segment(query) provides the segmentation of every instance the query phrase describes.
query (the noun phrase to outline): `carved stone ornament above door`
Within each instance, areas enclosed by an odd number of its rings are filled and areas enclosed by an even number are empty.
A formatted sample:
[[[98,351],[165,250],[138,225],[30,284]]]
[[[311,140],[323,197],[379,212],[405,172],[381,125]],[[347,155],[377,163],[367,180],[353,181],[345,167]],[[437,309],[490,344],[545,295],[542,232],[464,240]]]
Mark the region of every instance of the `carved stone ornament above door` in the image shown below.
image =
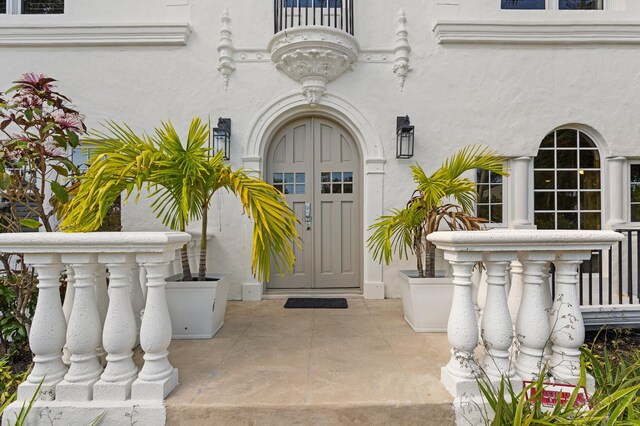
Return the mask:
[[[359,46],[355,38],[342,30],[320,26],[303,26],[292,28],[278,32],[271,41],[268,48],[271,54],[272,61],[276,64],[276,68],[281,70],[294,80],[302,83],[302,93],[311,105],[319,103],[326,90],[327,83],[337,78],[346,71],[352,69],[352,65],[358,60]]]

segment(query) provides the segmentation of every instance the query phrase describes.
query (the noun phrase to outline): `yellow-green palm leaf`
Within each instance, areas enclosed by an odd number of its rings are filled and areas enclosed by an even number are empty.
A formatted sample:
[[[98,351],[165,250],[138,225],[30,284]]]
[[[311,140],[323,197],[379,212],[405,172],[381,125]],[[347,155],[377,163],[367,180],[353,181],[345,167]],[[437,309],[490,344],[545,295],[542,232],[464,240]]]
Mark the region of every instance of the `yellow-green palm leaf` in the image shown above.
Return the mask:
[[[221,153],[212,156],[207,145],[209,138],[209,126],[196,117],[190,125],[186,141],[184,145],[171,122],[163,122],[152,136],[146,135],[138,136],[130,127],[111,122],[106,123],[104,132],[95,132],[84,143],[92,149],[91,165],[82,179],[76,195],[66,206],[66,215],[61,227],[67,231],[92,231],[98,228],[112,203],[124,191],[126,199],[134,192],[137,200],[142,191],[146,189],[153,200],[151,207],[164,224],[172,229],[183,230],[190,220],[206,218],[207,209],[216,190],[224,188],[238,196],[246,213],[254,222],[252,265],[254,274],[265,281],[269,278],[273,264],[280,273],[291,271],[295,261],[292,244],[297,243],[298,236],[295,226],[297,219],[294,212],[288,206],[282,194],[270,185],[239,170],[234,170],[225,164]],[[206,235],[203,235],[203,247],[206,247]]]

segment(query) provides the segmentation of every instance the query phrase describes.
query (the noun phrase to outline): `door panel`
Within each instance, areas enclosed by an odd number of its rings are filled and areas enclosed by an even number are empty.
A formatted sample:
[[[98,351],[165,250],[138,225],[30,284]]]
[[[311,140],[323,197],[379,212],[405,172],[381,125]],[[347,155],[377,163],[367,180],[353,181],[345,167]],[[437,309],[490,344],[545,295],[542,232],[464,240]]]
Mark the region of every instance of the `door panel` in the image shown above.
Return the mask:
[[[318,288],[356,288],[360,286],[360,271],[362,244],[360,213],[360,168],[358,151],[348,134],[339,126],[327,120],[316,118],[309,118],[294,122],[276,136],[267,154],[268,182],[285,192],[287,200],[301,222],[298,229],[302,239],[303,249],[295,247],[296,263],[293,275],[281,277],[274,275],[266,286],[273,289]],[[310,227],[305,221],[305,204],[310,202],[311,212]]]
[[[310,148],[311,140],[311,120],[305,120],[296,122],[279,133],[270,147],[267,158],[268,158],[267,181],[278,189],[285,193],[287,201],[300,221],[296,228],[302,240],[302,248],[294,244],[293,248],[296,259],[293,274],[280,276],[273,266],[271,280],[267,284],[268,288],[307,288],[312,280],[313,269],[312,260],[312,251],[304,250],[305,242],[311,239],[311,231],[306,231],[305,220],[305,204],[311,202],[312,196],[312,188],[309,164],[312,164],[312,156],[313,152]]]

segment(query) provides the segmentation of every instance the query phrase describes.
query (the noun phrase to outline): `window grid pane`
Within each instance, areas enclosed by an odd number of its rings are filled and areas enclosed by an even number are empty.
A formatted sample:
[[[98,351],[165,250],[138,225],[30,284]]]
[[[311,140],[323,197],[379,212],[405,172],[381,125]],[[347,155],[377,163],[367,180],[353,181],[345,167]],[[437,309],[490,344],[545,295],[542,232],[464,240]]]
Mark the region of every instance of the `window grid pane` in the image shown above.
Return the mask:
[[[640,164],[631,164],[629,169],[630,201],[630,222],[640,222]]]
[[[600,229],[601,205],[600,156],[594,142],[582,132],[572,129],[561,129],[550,134],[545,137],[534,163],[534,221],[539,229]]]
[[[503,183],[502,176],[498,174],[484,170],[477,169],[476,174],[476,188],[478,195],[476,207],[476,215],[481,218],[487,219],[491,223],[503,223]]]
[[[353,172],[321,172],[321,194],[332,194],[353,193]]]
[[[0,14],[5,14],[6,12],[6,0],[0,0]]]
[[[282,192],[286,195],[291,194],[301,195],[305,194],[305,173],[273,173],[272,178],[272,183],[275,188]],[[285,183],[285,185],[281,184]]]

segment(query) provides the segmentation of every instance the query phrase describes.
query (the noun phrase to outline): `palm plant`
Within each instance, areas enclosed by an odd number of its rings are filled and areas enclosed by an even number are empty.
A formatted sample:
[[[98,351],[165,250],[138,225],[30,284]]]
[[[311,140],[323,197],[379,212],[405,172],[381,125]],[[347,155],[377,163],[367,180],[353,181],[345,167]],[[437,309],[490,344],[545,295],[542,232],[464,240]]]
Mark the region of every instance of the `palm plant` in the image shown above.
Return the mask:
[[[268,280],[272,263],[280,273],[292,270],[295,259],[292,247],[298,236],[295,226],[297,219],[280,192],[265,182],[249,175],[241,169],[235,170],[224,164],[222,153],[212,155],[208,145],[210,127],[199,118],[194,118],[191,123],[185,145],[181,140],[171,122],[163,122],[153,135],[137,135],[130,127],[110,122],[105,125],[105,132],[95,131],[84,143],[92,152],[91,165],[83,176],[75,197],[66,205],[66,216],[61,225],[65,231],[89,232],[98,228],[114,200],[124,191],[123,203],[135,192],[137,200],[143,190],[150,190],[149,196],[153,199],[151,206],[164,225],[174,230],[184,231],[190,221],[200,219],[202,223],[201,246],[198,280],[205,281],[207,241],[207,212],[214,193],[222,188],[235,194],[240,200],[244,211],[254,222],[252,261],[252,272],[261,279]],[[192,279],[185,245],[181,250],[182,255],[183,279],[187,281]]]
[[[435,277],[435,246],[426,239],[427,235],[438,230],[443,222],[452,230],[477,230],[487,220],[473,216],[473,211],[477,195],[475,182],[468,178],[461,176],[466,172],[476,169],[482,169],[502,175],[506,174],[504,158],[485,147],[475,145],[464,148],[450,157],[429,177],[418,163],[411,167],[412,175],[417,186],[406,206],[402,209],[391,209],[388,215],[380,216],[369,228],[372,233],[368,240],[368,247],[377,261],[389,264],[394,255],[407,259],[409,251],[416,256],[419,277]],[[444,203],[448,199],[453,199],[457,204]]]

